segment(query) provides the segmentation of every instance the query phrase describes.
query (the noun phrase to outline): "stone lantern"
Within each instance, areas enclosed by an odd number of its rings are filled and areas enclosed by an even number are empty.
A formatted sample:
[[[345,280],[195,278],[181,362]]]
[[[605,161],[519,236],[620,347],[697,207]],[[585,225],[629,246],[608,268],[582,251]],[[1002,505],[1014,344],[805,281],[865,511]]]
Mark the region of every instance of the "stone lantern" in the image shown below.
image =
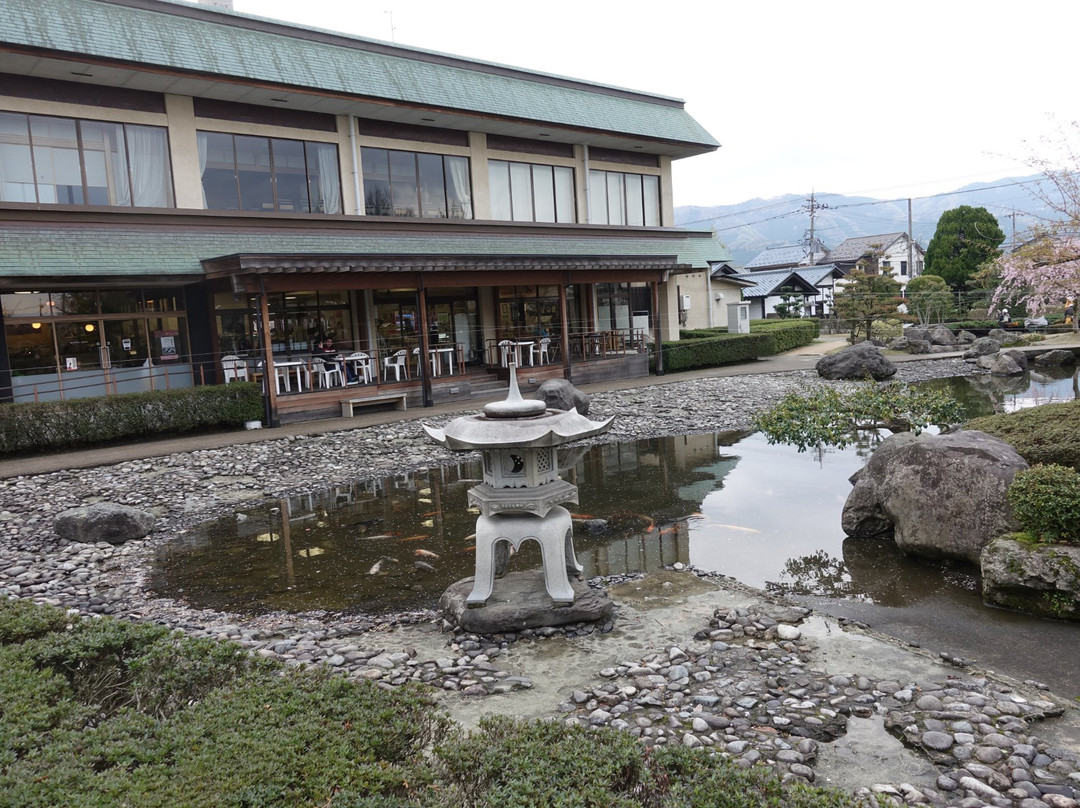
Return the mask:
[[[505,400],[487,404],[481,413],[457,418],[441,430],[423,425],[429,437],[454,451],[479,450],[482,454],[483,482],[468,491],[469,503],[482,513],[477,519],[474,586],[466,601],[469,607],[485,606],[494,586],[496,552],[503,541],[517,550],[529,538],[541,545],[545,588],[556,605],[572,605],[575,595],[567,574],[581,572],[573,550],[571,514],[562,504],[578,502],[577,487],[558,478],[557,446],[609,430],[613,417],[601,422],[593,422],[573,409],[567,411],[548,409],[543,401],[522,399],[516,377],[516,367],[511,366],[509,394]]]

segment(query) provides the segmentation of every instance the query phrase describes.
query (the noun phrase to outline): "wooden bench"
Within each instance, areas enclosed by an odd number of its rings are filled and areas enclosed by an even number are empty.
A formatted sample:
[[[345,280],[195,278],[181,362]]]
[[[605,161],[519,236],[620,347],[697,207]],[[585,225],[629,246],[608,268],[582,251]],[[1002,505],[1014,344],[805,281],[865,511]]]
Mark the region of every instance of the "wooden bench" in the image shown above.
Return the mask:
[[[360,407],[391,402],[395,403],[395,409],[403,411],[407,409],[407,393],[390,393],[344,400],[340,401],[341,407],[341,417],[353,417],[355,407]]]

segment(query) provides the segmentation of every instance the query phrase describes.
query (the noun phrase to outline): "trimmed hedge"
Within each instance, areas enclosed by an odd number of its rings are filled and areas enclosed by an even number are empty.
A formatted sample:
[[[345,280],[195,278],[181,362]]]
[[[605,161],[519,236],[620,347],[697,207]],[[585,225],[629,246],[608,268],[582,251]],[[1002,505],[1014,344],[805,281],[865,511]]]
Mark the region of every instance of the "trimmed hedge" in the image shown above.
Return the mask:
[[[774,320],[763,320],[751,321],[750,327],[751,333],[764,332],[775,334],[777,343],[777,351],[781,353],[812,343],[820,334],[820,322],[815,318],[802,318],[800,319]]]
[[[662,343],[665,372],[675,372],[749,361],[766,356],[771,356],[809,344],[819,335],[819,322],[815,318],[751,321],[751,334],[733,334],[722,328],[706,329],[686,329],[680,331],[680,340]]]
[[[725,334],[705,339],[691,339],[662,343],[665,372],[675,372],[710,367],[753,360],[762,356],[771,356],[777,354],[775,336],[771,333],[760,333],[756,334]]]
[[[22,452],[46,452],[170,434],[179,434],[216,428],[236,428],[251,420],[260,420],[263,416],[263,399],[260,385],[249,382],[110,396],[75,399],[59,402],[14,403],[0,406],[0,455]]]

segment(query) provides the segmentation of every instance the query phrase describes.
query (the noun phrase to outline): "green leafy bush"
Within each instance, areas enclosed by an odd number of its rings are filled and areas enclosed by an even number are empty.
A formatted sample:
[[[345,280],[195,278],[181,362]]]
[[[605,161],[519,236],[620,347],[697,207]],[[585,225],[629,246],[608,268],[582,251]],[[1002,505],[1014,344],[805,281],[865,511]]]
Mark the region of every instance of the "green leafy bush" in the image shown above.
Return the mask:
[[[1017,473],[1007,492],[1008,501],[1023,531],[1037,542],[1080,544],[1080,476],[1075,469],[1053,464],[1046,465],[1040,464]]]
[[[965,424],[965,428],[982,431],[1006,441],[1030,464],[1055,464],[1080,470],[1080,401],[1056,404],[1047,404],[1010,413],[1000,414],[973,419]]]
[[[15,403],[0,407],[0,455],[31,451],[54,451],[118,441],[226,427],[240,427],[245,421],[262,419],[263,405],[261,389],[257,383],[242,382],[225,385],[216,385],[52,402]]]
[[[841,447],[856,443],[859,429],[887,428],[893,431],[913,431],[917,434],[929,425],[945,426],[957,423],[963,418],[962,406],[948,394],[898,383],[879,384],[871,382],[850,388],[821,385],[803,393],[790,393],[781,398],[775,405],[754,415],[752,421],[754,428],[764,433],[770,443],[786,443],[796,446],[800,452],[821,445]]]
[[[724,334],[704,339],[691,339],[662,343],[665,372],[675,372],[710,367],[752,360],[762,356],[771,356],[776,354],[776,341],[772,333],[750,334]]]

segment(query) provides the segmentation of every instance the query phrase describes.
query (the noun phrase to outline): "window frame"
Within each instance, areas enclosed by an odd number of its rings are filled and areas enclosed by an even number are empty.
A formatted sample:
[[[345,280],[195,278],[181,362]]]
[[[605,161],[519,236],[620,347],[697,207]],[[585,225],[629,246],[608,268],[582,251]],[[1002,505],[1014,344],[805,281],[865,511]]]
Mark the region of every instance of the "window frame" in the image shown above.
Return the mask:
[[[627,172],[589,168],[589,219],[592,224],[627,226],[660,227],[663,221],[663,209],[659,175],[639,172]],[[627,177],[634,178],[629,184]]]
[[[212,205],[207,193],[205,182],[206,162],[200,145],[200,162],[203,166],[200,182],[203,190],[205,209],[213,211],[236,211],[248,213],[262,212],[341,215],[343,211],[343,203],[341,183],[341,155],[336,144],[324,141],[203,129],[197,129],[196,136],[202,135],[229,138],[232,154],[232,169],[235,191],[236,207],[221,207]],[[241,181],[241,165],[238,160],[237,138],[261,141],[266,147],[268,181],[272,208],[267,208],[264,202],[258,207],[245,207],[243,188]],[[283,199],[279,192],[279,167],[274,148],[276,142],[299,145],[303,155],[304,165],[304,175],[303,184],[305,196],[302,200]],[[321,181],[323,174],[320,166],[313,167],[313,162],[319,162],[314,147],[331,147],[337,160],[334,181],[337,185],[338,209],[334,211],[316,210],[317,203],[325,204],[322,194],[317,197],[313,192],[313,186]],[[218,170],[228,172],[227,165]],[[255,173],[254,169],[244,169],[251,173]],[[282,167],[286,158],[282,156]]]
[[[363,179],[363,209],[365,215],[403,218],[472,220],[474,216],[472,197],[471,158],[460,155],[361,145],[361,163]],[[430,189],[425,187],[425,178],[431,179],[431,169],[423,165],[431,163],[434,157],[441,161],[443,205],[438,208],[441,215],[426,215],[426,211],[437,209],[429,204],[431,197]],[[465,165],[464,177],[468,184],[466,201],[452,196],[454,185],[451,175],[451,160],[463,160]],[[399,169],[411,158],[411,172],[407,175]],[[380,204],[375,196],[381,191],[388,202]],[[460,215],[454,214],[460,205]],[[395,164],[400,167],[395,172]]]
[[[34,190],[34,201],[12,200],[15,204],[64,205],[100,208],[125,208],[148,207],[156,209],[176,207],[175,190],[168,127],[149,124],[4,110],[0,110],[0,115],[21,118],[25,126],[25,143],[29,156],[30,179]],[[60,201],[54,190],[55,201],[42,200],[42,187],[59,188],[56,182],[43,184],[39,169],[40,151],[57,148],[47,142],[50,138],[34,130],[34,121],[47,122],[57,121],[71,124],[74,129],[74,150],[77,154],[81,197],[81,201]],[[153,130],[163,137],[164,148],[159,166],[167,180],[167,187],[163,189],[165,203],[161,205],[136,205],[136,168],[131,156],[131,127]],[[84,126],[89,124],[104,128],[117,127],[122,135],[122,153],[125,184],[121,194],[115,165],[109,171],[109,152],[87,147]],[[117,184],[105,186],[106,195],[129,200],[126,204],[119,201],[102,204],[90,201],[100,186],[89,184],[87,154],[104,155],[106,177],[112,177]],[[25,144],[16,143],[11,145],[20,146]]]
[[[577,210],[574,168],[557,164],[537,163],[491,158],[488,162],[489,194],[491,198],[492,219],[499,221],[530,222],[561,224],[573,224],[577,222]],[[553,212],[553,218],[541,218],[538,213],[538,174],[547,185],[545,174],[550,178],[550,194],[543,199],[545,205],[549,203]],[[505,183],[500,179],[497,189],[500,193],[505,186],[507,198],[496,202],[496,183],[491,180],[497,172],[505,177]],[[563,211],[564,203],[569,203],[570,211]],[[500,210],[508,210],[509,216],[500,215]],[[523,183],[528,185],[527,190],[519,187]]]

